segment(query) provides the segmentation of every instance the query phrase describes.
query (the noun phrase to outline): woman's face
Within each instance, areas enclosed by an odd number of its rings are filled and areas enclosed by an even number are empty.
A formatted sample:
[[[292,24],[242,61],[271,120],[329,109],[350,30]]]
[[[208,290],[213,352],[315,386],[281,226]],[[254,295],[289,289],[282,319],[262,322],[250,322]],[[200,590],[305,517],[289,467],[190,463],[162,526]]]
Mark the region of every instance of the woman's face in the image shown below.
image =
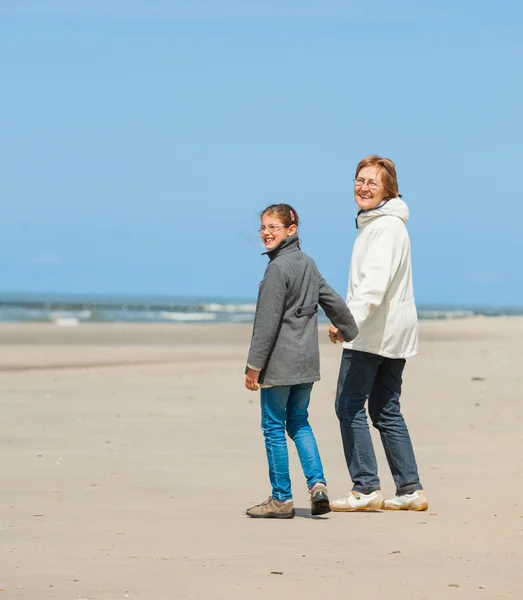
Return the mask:
[[[359,208],[365,211],[372,209],[379,205],[384,199],[385,195],[385,191],[382,183],[381,170],[378,166],[371,166],[363,168],[359,171],[354,184],[354,198]]]

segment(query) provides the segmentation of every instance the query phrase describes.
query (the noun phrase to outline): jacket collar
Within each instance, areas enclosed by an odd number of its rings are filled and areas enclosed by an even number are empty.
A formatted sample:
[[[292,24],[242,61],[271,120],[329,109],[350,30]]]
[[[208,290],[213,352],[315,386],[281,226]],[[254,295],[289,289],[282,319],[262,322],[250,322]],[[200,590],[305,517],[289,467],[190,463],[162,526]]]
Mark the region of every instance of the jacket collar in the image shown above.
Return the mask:
[[[388,199],[384,199],[380,204],[373,208],[367,210],[361,209],[357,212],[357,215],[355,219],[356,228],[359,229],[359,227],[358,218],[362,215],[364,215],[380,209],[388,202]]]
[[[275,248],[265,252],[261,255],[267,255],[271,261],[275,259],[278,255],[286,254],[290,252],[300,251],[299,244],[299,238],[297,233],[282,240],[282,242]]]
[[[366,211],[362,210],[358,211],[356,219],[356,228],[361,229],[363,228],[372,221],[382,216],[395,216],[401,219],[405,223],[407,223],[409,216],[409,211],[405,202],[399,197],[389,199],[385,200],[375,207]]]

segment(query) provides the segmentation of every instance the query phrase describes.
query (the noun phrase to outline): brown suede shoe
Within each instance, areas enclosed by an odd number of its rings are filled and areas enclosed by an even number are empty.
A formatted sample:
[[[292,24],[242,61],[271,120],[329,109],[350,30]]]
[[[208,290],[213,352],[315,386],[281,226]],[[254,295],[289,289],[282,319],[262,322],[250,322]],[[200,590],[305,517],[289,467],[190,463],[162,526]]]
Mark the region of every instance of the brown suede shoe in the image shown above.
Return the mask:
[[[286,519],[293,518],[295,515],[293,501],[289,500],[285,502],[281,502],[274,500],[271,496],[266,501],[249,509],[247,509],[246,514],[253,518],[271,518]]]

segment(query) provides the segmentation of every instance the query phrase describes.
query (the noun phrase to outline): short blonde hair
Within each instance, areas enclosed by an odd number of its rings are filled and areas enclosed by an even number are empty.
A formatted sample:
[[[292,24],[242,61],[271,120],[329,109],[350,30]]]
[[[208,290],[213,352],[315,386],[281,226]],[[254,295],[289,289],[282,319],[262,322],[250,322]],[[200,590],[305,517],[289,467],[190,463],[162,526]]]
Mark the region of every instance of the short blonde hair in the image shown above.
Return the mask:
[[[398,187],[397,177],[395,163],[390,159],[378,156],[379,155],[369,155],[362,159],[357,166],[355,177],[357,178],[361,169],[368,167],[379,167],[385,192],[385,199],[388,200],[395,197],[401,197]]]

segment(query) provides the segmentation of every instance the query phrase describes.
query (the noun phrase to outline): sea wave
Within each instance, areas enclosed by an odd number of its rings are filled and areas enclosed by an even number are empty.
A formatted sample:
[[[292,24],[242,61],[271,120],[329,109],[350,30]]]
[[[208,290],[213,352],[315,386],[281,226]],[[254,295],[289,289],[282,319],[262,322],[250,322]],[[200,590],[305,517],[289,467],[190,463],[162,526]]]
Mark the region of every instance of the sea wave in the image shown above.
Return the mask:
[[[151,322],[182,323],[215,322],[225,323],[252,322],[256,304],[248,302],[227,302],[169,299],[134,299],[130,298],[114,299],[102,299],[71,297],[53,298],[32,296],[25,296],[21,298],[5,297],[0,296],[0,322],[51,322],[62,326],[79,324],[87,322]]]
[[[252,303],[240,304],[226,304],[210,303],[201,305],[202,310],[209,312],[222,313],[254,313],[256,309],[256,304]]]
[[[49,322],[64,326],[70,326],[90,322],[103,322],[198,323],[252,323],[256,308],[255,302],[228,300],[204,299],[156,298],[101,298],[70,296],[51,296],[0,294],[0,321],[9,322]],[[506,309],[493,307],[483,308],[444,307],[425,305],[419,308],[418,316],[422,320],[444,320],[470,318],[480,315],[490,316],[513,315],[523,315],[523,308],[514,308]],[[329,322],[321,310],[318,315],[320,324]]]
[[[418,313],[418,318],[421,320],[442,320],[457,319],[468,318],[473,317],[478,315],[474,311],[470,310],[453,310],[449,311],[427,310],[420,310]]]
[[[211,312],[207,313],[203,312],[190,313],[178,312],[167,312],[163,311],[159,313],[161,318],[170,321],[186,322],[207,321],[211,321],[216,319],[216,314]]]

